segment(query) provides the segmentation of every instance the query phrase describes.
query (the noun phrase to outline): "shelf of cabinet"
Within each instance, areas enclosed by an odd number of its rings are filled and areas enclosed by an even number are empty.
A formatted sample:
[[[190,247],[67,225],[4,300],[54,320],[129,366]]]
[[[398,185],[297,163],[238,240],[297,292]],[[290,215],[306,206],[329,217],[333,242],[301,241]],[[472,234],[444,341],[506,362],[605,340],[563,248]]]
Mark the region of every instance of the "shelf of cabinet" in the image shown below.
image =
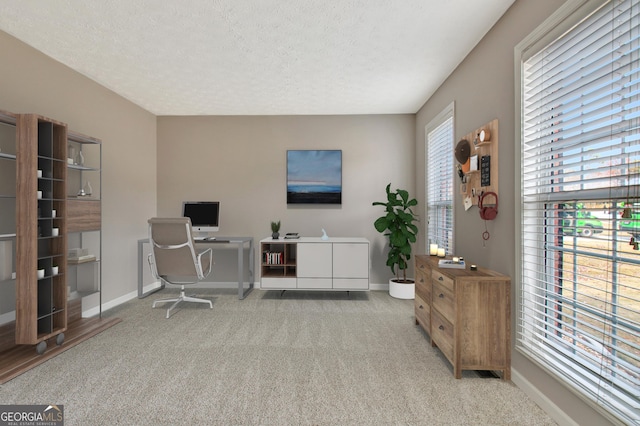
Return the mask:
[[[16,160],[16,156],[15,154],[11,154],[0,152],[0,158],[4,159],[15,160]]]

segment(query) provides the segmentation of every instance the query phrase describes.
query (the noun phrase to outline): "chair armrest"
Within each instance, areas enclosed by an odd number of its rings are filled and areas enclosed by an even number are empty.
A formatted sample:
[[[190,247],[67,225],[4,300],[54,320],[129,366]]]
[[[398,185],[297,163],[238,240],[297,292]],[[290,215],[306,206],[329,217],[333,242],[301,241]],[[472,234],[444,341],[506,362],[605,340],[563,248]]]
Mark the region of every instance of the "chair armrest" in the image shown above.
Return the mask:
[[[200,279],[204,279],[205,278],[211,273],[212,269],[212,248],[208,248],[197,254],[197,256],[199,271]],[[207,274],[205,276],[204,273],[204,269],[202,263],[202,258],[204,254],[208,254],[208,260],[209,266],[207,270]]]

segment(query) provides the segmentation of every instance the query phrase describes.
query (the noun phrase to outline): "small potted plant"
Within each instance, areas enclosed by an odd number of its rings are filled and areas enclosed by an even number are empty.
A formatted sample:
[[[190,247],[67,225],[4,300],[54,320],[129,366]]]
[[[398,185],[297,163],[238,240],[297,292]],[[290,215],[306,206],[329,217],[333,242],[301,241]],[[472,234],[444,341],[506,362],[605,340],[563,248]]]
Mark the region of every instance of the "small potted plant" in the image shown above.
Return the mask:
[[[276,222],[272,221],[271,224],[272,235],[272,239],[279,239],[279,232],[281,224],[280,220]]]
[[[416,242],[417,238],[418,228],[414,223],[418,218],[411,208],[417,206],[417,200],[410,197],[408,191],[399,189],[394,192],[390,191],[391,183],[386,186],[387,202],[373,202],[374,206],[379,205],[385,207],[385,214],[374,221],[374,226],[377,231],[389,237],[389,251],[386,264],[396,276],[389,281],[389,294],[394,297],[408,299],[413,299],[415,294],[415,280],[407,278],[406,274],[411,256],[412,248],[411,244]]]

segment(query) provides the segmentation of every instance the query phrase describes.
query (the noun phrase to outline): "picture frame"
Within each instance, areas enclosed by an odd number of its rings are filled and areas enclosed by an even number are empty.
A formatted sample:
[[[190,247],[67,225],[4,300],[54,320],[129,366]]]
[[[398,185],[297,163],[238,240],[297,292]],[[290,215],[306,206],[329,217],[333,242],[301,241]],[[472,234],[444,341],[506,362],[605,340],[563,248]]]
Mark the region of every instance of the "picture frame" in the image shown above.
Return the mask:
[[[287,150],[287,204],[326,204],[340,205],[342,201],[342,150]]]

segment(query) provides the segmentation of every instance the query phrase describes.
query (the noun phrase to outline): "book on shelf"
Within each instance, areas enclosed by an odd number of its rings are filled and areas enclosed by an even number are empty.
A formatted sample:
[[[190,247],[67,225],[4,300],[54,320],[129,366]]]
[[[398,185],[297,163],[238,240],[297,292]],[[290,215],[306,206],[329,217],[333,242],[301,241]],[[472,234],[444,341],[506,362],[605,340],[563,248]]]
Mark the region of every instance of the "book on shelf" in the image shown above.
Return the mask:
[[[263,262],[268,265],[280,265],[284,263],[283,260],[283,253],[281,252],[272,252],[267,251],[263,252]]]

